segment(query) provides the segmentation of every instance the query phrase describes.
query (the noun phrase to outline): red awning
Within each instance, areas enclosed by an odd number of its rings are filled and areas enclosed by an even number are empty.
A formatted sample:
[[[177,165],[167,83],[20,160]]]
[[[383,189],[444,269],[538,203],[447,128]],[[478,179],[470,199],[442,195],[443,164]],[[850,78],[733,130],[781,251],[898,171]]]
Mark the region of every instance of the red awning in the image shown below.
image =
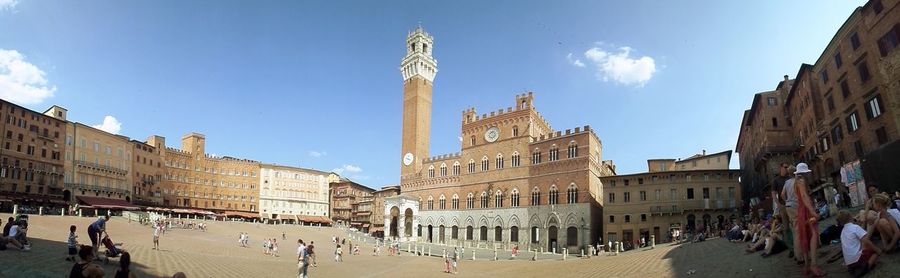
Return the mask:
[[[331,220],[324,216],[298,216],[299,221],[305,222],[308,223],[318,223],[327,224],[331,223]]]
[[[237,216],[237,217],[250,218],[258,218],[260,217],[258,213],[245,212],[241,211],[225,211],[224,213],[226,217]]]
[[[118,199],[102,198],[98,197],[80,196],[75,197],[79,200],[82,205],[87,205],[96,208],[112,209],[133,210],[140,208],[124,200]]]

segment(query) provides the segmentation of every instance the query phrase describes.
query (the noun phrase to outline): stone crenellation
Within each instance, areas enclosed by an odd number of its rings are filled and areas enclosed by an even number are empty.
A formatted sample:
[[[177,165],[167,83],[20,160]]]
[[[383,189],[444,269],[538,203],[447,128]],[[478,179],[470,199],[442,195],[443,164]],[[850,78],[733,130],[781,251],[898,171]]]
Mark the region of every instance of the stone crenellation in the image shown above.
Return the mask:
[[[455,152],[457,153],[445,154],[430,157],[425,160],[425,162],[430,162],[454,158],[459,158],[462,156],[461,152]]]
[[[567,129],[564,131],[557,131],[534,138],[534,143],[537,143],[555,139],[560,137],[584,133],[594,133],[589,124],[584,126],[582,127],[575,127],[574,131],[571,129]]]

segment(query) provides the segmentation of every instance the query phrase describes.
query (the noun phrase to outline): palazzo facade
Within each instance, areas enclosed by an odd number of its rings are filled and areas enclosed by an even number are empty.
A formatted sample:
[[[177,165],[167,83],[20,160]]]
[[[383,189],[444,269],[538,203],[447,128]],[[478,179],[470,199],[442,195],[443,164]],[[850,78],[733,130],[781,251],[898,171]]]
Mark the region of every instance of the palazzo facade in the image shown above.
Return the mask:
[[[474,108],[463,110],[461,120],[461,144],[459,153],[431,156],[428,152],[432,95],[432,83],[437,71],[437,62],[432,56],[433,38],[419,27],[407,37],[407,55],[403,60],[400,68],[404,81],[403,129],[401,159],[401,196],[386,199],[384,209],[385,235],[403,241],[415,240],[434,243],[494,248],[515,245],[525,248],[559,252],[565,247],[574,252],[598,241],[602,227],[603,187],[599,178],[615,174],[613,162],[601,160],[602,143],[589,126],[561,131],[555,131],[534,107],[534,96],[531,92],[515,96],[513,106],[478,116]]]

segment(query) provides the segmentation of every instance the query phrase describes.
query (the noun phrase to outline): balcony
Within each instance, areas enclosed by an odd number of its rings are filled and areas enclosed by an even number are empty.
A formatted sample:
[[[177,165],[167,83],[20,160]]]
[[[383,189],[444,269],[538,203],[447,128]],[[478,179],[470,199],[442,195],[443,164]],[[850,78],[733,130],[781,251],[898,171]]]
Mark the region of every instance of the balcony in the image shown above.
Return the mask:
[[[107,192],[115,194],[119,194],[128,195],[131,193],[130,190],[115,188],[104,187],[95,185],[84,184],[78,183],[65,183],[65,189],[76,190],[92,191],[103,192]]]
[[[129,171],[109,166],[107,166],[91,162],[80,160],[75,160],[74,162],[76,166],[78,166],[92,169],[102,171],[104,171],[124,176],[128,174]]]
[[[698,200],[692,200],[668,202],[661,202],[653,203],[650,207],[651,214],[656,215],[667,215],[684,213],[688,211],[721,210],[725,211],[739,208],[737,200],[722,200],[700,199]]]

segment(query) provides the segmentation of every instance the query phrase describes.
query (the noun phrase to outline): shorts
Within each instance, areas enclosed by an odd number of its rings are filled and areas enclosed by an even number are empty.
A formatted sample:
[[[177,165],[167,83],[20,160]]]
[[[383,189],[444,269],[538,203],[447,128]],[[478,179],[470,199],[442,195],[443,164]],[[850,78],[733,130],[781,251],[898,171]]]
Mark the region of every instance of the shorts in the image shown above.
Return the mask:
[[[74,247],[68,247],[68,255],[73,256],[77,254],[77,249]]]
[[[863,248],[862,253],[859,259],[854,263],[846,266],[850,269],[861,267],[868,267],[868,262],[872,255],[874,255],[874,251],[870,249],[866,248]]]
[[[153,238],[153,242],[156,243],[158,242],[158,238],[160,238],[158,236],[154,236]]]

